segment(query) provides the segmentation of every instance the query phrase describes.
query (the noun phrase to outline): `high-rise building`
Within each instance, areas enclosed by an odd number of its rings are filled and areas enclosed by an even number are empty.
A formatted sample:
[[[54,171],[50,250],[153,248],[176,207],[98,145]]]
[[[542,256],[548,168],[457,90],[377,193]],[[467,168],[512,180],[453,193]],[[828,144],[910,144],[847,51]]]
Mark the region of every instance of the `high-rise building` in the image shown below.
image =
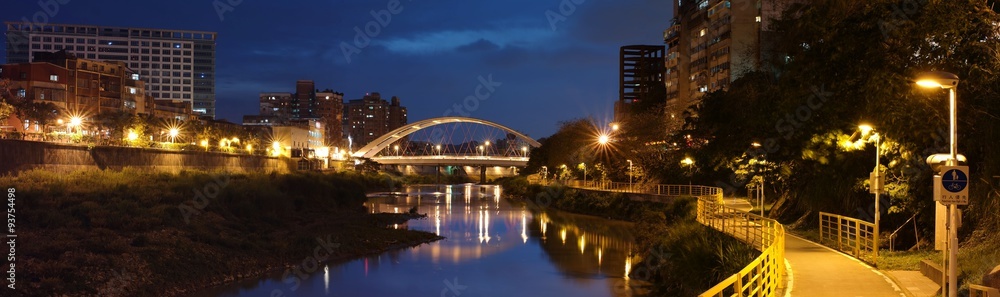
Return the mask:
[[[344,107],[344,130],[351,138],[353,147],[360,147],[393,130],[404,126],[407,122],[407,111],[405,107],[401,106],[398,98],[394,96],[388,101],[381,98],[378,92],[367,94],[361,99],[350,100]]]
[[[268,92],[260,93],[259,98],[260,109],[258,115],[245,115],[243,121],[244,125],[265,126],[275,126],[288,125],[292,120],[305,119],[316,119],[325,124],[324,133],[326,145],[333,146],[341,146],[343,137],[342,123],[343,117],[343,94],[327,89],[321,92],[316,89],[314,81],[308,80],[298,80],[296,84],[296,93],[278,92]]]
[[[63,50],[85,59],[122,62],[146,79],[146,92],[156,99],[165,99],[189,102],[195,114],[214,118],[216,110],[215,81],[215,53],[217,32],[162,29],[128,28],[85,25],[48,24],[41,26],[28,22],[6,22],[6,35],[7,63],[30,63],[35,52],[47,52]]]
[[[664,40],[667,45],[666,66],[666,74],[668,131],[675,131],[680,128],[683,122],[682,114],[687,108],[696,103],[706,93],[729,88],[731,83],[747,72],[761,69],[768,53],[766,49],[773,35],[767,31],[769,20],[778,18],[784,6],[795,0],[679,0],[674,2],[674,17],[671,25],[664,33]]]
[[[665,70],[664,63],[664,46],[656,45],[631,45],[620,47],[620,64],[619,97],[615,107],[616,119],[619,119],[622,115],[632,104],[642,100],[662,100],[662,98],[652,98],[652,96],[665,96],[663,91]]]
[[[115,61],[99,61],[80,58],[61,50],[56,52],[35,52],[32,60],[36,63],[48,63],[67,69],[67,100],[65,108],[71,112],[93,115],[123,111],[134,114],[139,113],[145,113],[145,98],[144,82],[139,74],[129,68],[125,62]]]

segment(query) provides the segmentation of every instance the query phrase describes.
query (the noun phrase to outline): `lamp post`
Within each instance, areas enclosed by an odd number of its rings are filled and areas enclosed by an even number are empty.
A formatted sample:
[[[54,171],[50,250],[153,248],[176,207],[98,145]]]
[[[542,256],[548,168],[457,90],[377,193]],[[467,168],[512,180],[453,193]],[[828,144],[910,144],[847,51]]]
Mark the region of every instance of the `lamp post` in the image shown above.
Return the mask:
[[[633,190],[632,189],[632,178],[633,172],[632,170],[633,166],[633,162],[629,159],[625,160],[629,163],[628,171],[629,181],[629,191]]]
[[[587,174],[586,170],[587,168],[585,163],[583,162],[582,161],[581,166],[583,170],[583,184],[585,188],[587,184],[586,182]]]
[[[763,206],[764,198],[764,192],[765,177],[763,174],[763,170],[761,170],[760,181],[760,185],[759,185],[757,194],[758,198],[758,204],[760,208],[760,216],[763,217],[764,215],[764,204]],[[758,149],[762,146],[759,142],[754,142],[750,144],[753,148]],[[758,167],[766,165],[766,155],[762,162],[758,162]]]
[[[435,147],[437,151],[438,155],[441,155],[441,145],[436,145]]]
[[[179,134],[180,132],[178,128],[170,128],[168,134],[169,135],[171,139],[171,143],[174,143],[175,139]]]
[[[527,146],[522,146],[521,150],[522,150],[523,157],[527,157],[528,156],[527,153]]]
[[[875,165],[870,183],[870,187],[874,193],[875,205],[874,232],[874,245],[873,250],[875,262],[877,263],[879,246],[880,222],[880,193],[883,187],[882,177],[880,173],[880,135],[876,132],[874,127],[866,124],[858,125],[863,137],[868,136],[870,133],[869,140],[874,139],[876,151]]]
[[[394,145],[394,147],[395,153],[398,158],[399,155],[399,145]]]
[[[915,82],[918,86],[929,88],[939,88],[949,90],[950,136],[950,155],[946,164],[949,166],[958,166],[957,149],[957,86],[959,82],[959,77],[954,74],[946,72],[927,72],[919,74]],[[948,242],[946,246],[947,260],[946,274],[948,279],[948,288],[947,292],[949,297],[953,297],[957,296],[957,257],[958,250],[957,227],[957,209],[955,203],[947,204],[947,213],[948,221],[947,225],[948,233]]]
[[[694,160],[689,157],[684,157],[686,158],[681,161],[681,163],[688,166],[689,184],[689,192],[692,181],[692,177],[693,175],[692,173],[692,169],[694,162]]]

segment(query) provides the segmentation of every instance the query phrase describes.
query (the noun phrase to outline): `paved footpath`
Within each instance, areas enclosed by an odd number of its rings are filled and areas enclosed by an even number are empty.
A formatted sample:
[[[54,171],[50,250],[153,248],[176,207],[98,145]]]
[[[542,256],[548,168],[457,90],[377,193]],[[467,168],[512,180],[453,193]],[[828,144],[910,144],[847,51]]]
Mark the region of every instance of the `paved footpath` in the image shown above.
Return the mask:
[[[787,233],[785,245],[785,254],[790,274],[786,296],[809,296],[854,297],[858,296],[875,297],[906,297],[905,293],[886,276],[870,266],[854,258],[818,244]],[[726,206],[745,211],[749,211],[752,206],[743,199],[725,199]]]

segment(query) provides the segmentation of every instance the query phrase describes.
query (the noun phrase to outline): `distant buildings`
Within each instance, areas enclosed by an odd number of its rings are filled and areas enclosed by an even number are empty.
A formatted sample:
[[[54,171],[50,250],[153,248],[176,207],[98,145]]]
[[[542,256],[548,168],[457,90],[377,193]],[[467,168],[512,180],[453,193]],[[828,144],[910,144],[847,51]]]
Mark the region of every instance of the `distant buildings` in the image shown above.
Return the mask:
[[[148,114],[158,117],[185,120],[191,117],[192,111],[189,103],[178,100],[156,100],[145,92],[145,83],[141,76],[122,62],[114,61],[99,61],[81,58],[63,51],[56,52],[36,52],[32,62],[0,65],[0,78],[10,79],[14,98],[32,102],[53,104],[62,112],[80,115],[94,116],[104,113],[113,113],[122,112],[134,114]]]
[[[350,100],[344,107],[345,120],[343,126],[348,135],[351,139],[353,148],[357,148],[363,146],[388,132],[406,125],[407,121],[407,111],[405,107],[401,106],[399,98],[394,96],[388,101],[381,98],[380,94],[376,92],[367,94],[361,99]]]
[[[677,131],[683,122],[682,113],[690,106],[696,103],[706,93],[728,88],[732,82],[745,73],[760,69],[767,53],[767,45],[773,33],[767,31],[769,20],[779,17],[784,5],[789,1],[768,0],[756,1],[702,0],[679,0],[674,3],[674,17],[671,25],[664,33],[664,40],[667,45],[666,66],[666,94],[667,98],[668,131]]]
[[[620,119],[621,115],[634,103],[643,100],[656,100],[651,96],[664,96],[664,78],[665,74],[664,59],[664,46],[655,45],[632,45],[620,47],[620,56],[619,100],[615,105],[615,111],[616,119]]]
[[[43,26],[26,22],[6,22],[6,37],[7,63],[15,64],[33,62],[31,58],[38,52],[48,52],[64,50],[81,58],[97,61],[120,62],[146,79],[145,91],[155,99],[182,101],[192,104],[192,111],[199,115],[214,118],[216,111],[215,80],[215,52],[216,32],[161,29],[129,28],[82,25],[69,25],[47,24]]]
[[[245,115],[243,119],[244,125],[255,126],[291,126],[295,120],[318,120],[323,128],[324,142],[325,146],[342,146],[344,135],[342,128],[343,112],[343,94],[330,90],[318,91],[313,80],[298,80],[296,84],[296,93],[278,92],[264,92],[259,94],[259,115]]]

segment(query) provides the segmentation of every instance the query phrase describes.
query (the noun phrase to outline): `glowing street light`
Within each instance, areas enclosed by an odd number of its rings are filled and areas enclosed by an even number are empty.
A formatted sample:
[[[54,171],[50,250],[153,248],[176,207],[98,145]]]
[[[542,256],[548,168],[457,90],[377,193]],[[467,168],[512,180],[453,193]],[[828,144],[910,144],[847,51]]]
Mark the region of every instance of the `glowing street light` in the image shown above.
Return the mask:
[[[399,156],[399,145],[394,145],[395,154],[398,156]]]
[[[598,138],[598,143],[602,145],[604,145],[608,144],[610,140],[609,136],[605,134],[601,134]]]
[[[436,145],[435,147],[439,155],[441,154],[441,145]]]
[[[528,150],[527,146],[522,146],[521,150],[524,157],[527,157],[527,150]]]
[[[926,88],[939,88],[949,90],[950,132],[950,154],[946,164],[949,166],[958,166],[957,137],[957,86],[960,80],[958,76],[952,73],[939,72],[926,72],[919,74],[915,81],[916,85]],[[958,222],[956,205],[950,202],[947,206],[948,227],[947,262],[946,272],[948,288],[947,295],[951,297],[957,296],[957,261],[958,243],[957,236]]]
[[[691,184],[691,179],[693,175],[692,172],[694,161],[693,159],[689,157],[685,157],[681,162],[683,164],[687,166],[688,166],[689,183],[689,187]]]
[[[611,123],[611,127],[612,131],[618,131],[620,129],[620,125],[617,123]]]
[[[129,130],[128,134],[127,132],[127,137],[128,141],[133,142],[137,140],[139,136],[138,135],[134,130]]]
[[[178,128],[170,128],[168,132],[168,136],[169,135],[171,139],[171,143],[173,143],[174,142],[176,137],[178,136],[180,132]]]
[[[202,141],[201,139],[200,145],[204,147],[206,151],[208,151],[208,147],[209,143],[207,139],[203,139]]]

